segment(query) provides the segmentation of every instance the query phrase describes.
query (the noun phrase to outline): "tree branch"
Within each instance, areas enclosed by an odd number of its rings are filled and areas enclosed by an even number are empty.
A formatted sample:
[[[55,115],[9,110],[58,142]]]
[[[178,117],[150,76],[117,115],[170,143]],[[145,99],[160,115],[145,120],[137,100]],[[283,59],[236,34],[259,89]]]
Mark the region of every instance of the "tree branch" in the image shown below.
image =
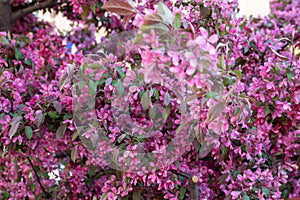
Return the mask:
[[[33,5],[22,9],[17,11],[14,13],[13,14],[13,18],[12,16],[13,22],[15,22],[20,18],[28,14],[38,10],[52,7],[54,4],[55,6],[56,0],[47,0],[43,2],[37,2],[37,3]]]
[[[30,158],[27,156],[27,160],[28,160],[34,172],[38,182],[42,190],[45,195],[45,196],[48,200],[50,198],[50,194],[46,191],[41,182],[36,170],[35,169],[33,164]]]
[[[15,12],[22,9],[27,8],[27,7],[35,5],[38,1],[39,0],[32,0],[32,2],[28,3],[26,3],[20,4],[16,6],[12,5],[12,11]]]

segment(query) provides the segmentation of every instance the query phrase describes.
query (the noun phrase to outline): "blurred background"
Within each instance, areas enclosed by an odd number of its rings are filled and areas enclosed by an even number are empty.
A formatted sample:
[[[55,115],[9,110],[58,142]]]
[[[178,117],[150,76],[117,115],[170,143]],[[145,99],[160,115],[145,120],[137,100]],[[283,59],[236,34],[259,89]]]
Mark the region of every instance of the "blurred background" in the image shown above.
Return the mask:
[[[262,16],[260,17],[266,16],[270,12],[269,5],[270,0],[239,0],[240,14],[239,12],[238,16],[244,16],[248,17],[251,15],[254,17]],[[49,12],[45,13],[39,12],[38,15],[40,19],[43,19],[49,22],[55,23],[59,31],[63,32],[67,32],[71,30],[72,29],[70,25],[71,21],[68,20],[64,17],[63,17],[61,13],[57,15],[49,13]],[[96,37],[98,43],[103,33],[98,33],[97,32]]]
[[[260,16],[262,17],[268,15],[270,11],[269,6],[269,4],[270,0],[239,0],[240,14],[240,16],[244,15],[244,16],[248,17],[251,15],[253,15],[255,17]]]

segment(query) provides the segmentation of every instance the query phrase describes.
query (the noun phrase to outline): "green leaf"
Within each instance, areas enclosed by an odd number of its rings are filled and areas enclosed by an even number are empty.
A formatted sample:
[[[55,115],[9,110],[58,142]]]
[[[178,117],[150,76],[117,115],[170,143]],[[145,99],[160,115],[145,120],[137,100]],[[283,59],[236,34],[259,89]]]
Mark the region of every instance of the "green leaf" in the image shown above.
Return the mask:
[[[223,58],[225,58],[224,54],[220,54],[222,55],[219,57],[217,65],[219,69],[224,69],[225,65],[225,59]]]
[[[185,187],[182,187],[180,188],[179,199],[182,200],[185,198],[186,194],[186,188]]]
[[[149,108],[151,100],[150,93],[149,89],[148,91],[147,89],[143,94],[141,98],[141,103],[144,110],[147,110]]]
[[[176,13],[175,15],[174,22],[173,26],[175,30],[178,30],[181,26],[181,17],[180,13]]]
[[[92,81],[94,80],[89,80],[89,91],[91,96],[94,96],[96,94],[97,90],[97,82]]]
[[[205,96],[205,98],[209,99],[210,98],[215,98],[219,96],[219,94],[215,92],[207,92]]]
[[[156,100],[159,100],[159,93],[157,89],[155,87],[153,90],[154,96]]]
[[[268,107],[270,106],[266,106],[263,108],[265,115],[267,115],[271,113],[271,112],[270,108]]]
[[[284,190],[282,193],[282,198],[286,200],[288,199],[289,194],[288,190]]]
[[[96,70],[105,68],[102,66],[104,65],[102,65],[98,63],[90,63],[92,64],[88,64],[87,67],[91,69],[95,69]]]
[[[95,167],[91,165],[88,173],[89,177],[92,177],[95,173]]]
[[[63,120],[65,120],[72,119],[73,115],[71,114],[66,114],[63,116]]]
[[[156,107],[152,107],[151,109],[150,107],[150,116],[153,118],[151,119],[155,119],[156,115]]]
[[[122,68],[118,66],[117,68],[116,66],[116,70],[117,70],[119,75],[123,78],[125,77],[125,73],[123,72]]]
[[[158,5],[158,14],[161,16],[165,23],[170,24],[168,25],[172,25],[173,23],[173,19],[174,21],[173,15],[171,11],[164,3],[160,2]]]
[[[35,191],[36,187],[36,184],[31,184],[30,187],[31,191]]]
[[[26,59],[26,61],[24,63],[30,66],[34,64],[33,63],[31,59]]]
[[[277,75],[280,71],[280,68],[278,64],[275,64],[274,69]]]
[[[235,177],[236,179],[238,174],[242,174],[242,172],[238,170],[234,172],[233,175],[234,179]]]
[[[163,111],[163,116],[164,120],[166,120],[170,114],[170,107],[169,106],[165,107],[165,109]]]
[[[156,23],[158,24],[147,25],[143,25],[140,29],[141,31],[146,32],[152,30],[156,31],[157,32],[162,34],[168,32],[169,30],[169,29],[165,24],[161,23]]]
[[[245,196],[244,194],[242,200],[250,200],[250,197],[249,196],[245,194]]]
[[[293,72],[287,72],[286,74],[289,80],[292,80],[295,75],[295,73]]]
[[[15,58],[18,60],[25,58],[24,57],[21,52],[19,48],[15,48]]]
[[[223,81],[223,83],[225,86],[226,87],[227,87],[234,84],[235,80],[234,82],[234,79],[227,77],[225,77]]]
[[[44,172],[46,173],[42,173],[42,175],[45,179],[49,180],[50,177],[48,172]]]
[[[1,38],[0,36],[0,42],[4,45],[8,45],[10,43],[8,39],[6,37],[2,36]]]
[[[269,194],[269,192],[268,188],[267,188],[263,186],[262,188],[262,192],[263,192],[265,197],[268,198]]]
[[[240,29],[243,30],[244,30],[245,26],[246,26],[246,22],[244,22],[240,25]]]
[[[123,97],[125,92],[124,89],[124,87],[122,82],[119,78],[115,85],[117,91],[120,96]]]
[[[96,12],[96,6],[94,2],[91,2],[90,5],[90,7],[93,13],[95,14]]]
[[[33,133],[33,131],[31,127],[29,126],[25,126],[25,132],[28,139],[32,139]]]
[[[83,5],[82,7],[83,11],[81,14],[82,19],[85,20],[89,13],[89,8],[87,6]]]
[[[242,78],[242,72],[239,70],[234,70],[235,75],[236,74],[240,81]]]
[[[247,152],[248,151],[247,146],[243,144],[241,147],[241,149],[243,152]]]
[[[49,111],[48,114],[49,117],[53,119],[55,119],[59,118],[59,114],[55,111]]]
[[[2,196],[4,199],[8,199],[10,197],[10,193],[6,192],[8,191],[2,190]]]

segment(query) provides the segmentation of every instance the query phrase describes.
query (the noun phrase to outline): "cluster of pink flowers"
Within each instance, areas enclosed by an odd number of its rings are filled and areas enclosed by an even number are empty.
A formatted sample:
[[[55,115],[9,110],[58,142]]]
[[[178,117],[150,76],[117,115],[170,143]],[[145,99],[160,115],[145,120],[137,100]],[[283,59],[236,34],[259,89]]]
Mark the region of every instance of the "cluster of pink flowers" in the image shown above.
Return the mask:
[[[76,28],[67,36],[57,34],[49,24],[37,21],[33,15],[29,15],[18,22],[13,29],[12,40],[4,32],[0,34],[0,199],[110,199],[169,199],[173,200],[194,199],[283,199],[300,195],[300,56],[299,52],[300,4],[298,0],[273,1],[271,5],[271,14],[261,19],[236,18],[237,1],[206,0],[180,1],[153,1],[129,3],[123,2],[126,10],[132,12],[129,19],[119,14],[121,8],[105,11],[101,6],[119,0],[101,1],[73,1],[68,4],[58,5],[54,8],[85,27]],[[109,53],[100,60],[84,56],[96,45],[95,37],[98,21],[112,35],[125,30],[123,21],[127,22],[127,29],[138,28],[137,44],[123,43],[124,47],[108,44]],[[63,41],[74,43],[79,50],[74,54],[69,54]],[[192,90],[190,101],[185,105],[180,95]],[[187,119],[196,122],[191,132],[184,124]],[[30,1],[13,1],[16,6]]]

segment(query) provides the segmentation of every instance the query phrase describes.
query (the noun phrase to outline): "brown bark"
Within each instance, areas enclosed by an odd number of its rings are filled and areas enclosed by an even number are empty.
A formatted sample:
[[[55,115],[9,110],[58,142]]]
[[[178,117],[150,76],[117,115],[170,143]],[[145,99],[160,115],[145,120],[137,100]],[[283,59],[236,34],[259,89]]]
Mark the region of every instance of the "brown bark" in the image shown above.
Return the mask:
[[[56,4],[58,2],[55,0],[48,0],[41,2],[37,1],[32,4],[25,5],[24,7],[13,12],[12,11],[12,6],[10,2],[10,0],[0,0],[0,31],[11,31],[13,24],[19,19],[35,11],[47,8],[50,8]]]
[[[0,0],[0,31],[10,31],[12,27],[12,14],[11,5],[9,1],[10,0]]]

